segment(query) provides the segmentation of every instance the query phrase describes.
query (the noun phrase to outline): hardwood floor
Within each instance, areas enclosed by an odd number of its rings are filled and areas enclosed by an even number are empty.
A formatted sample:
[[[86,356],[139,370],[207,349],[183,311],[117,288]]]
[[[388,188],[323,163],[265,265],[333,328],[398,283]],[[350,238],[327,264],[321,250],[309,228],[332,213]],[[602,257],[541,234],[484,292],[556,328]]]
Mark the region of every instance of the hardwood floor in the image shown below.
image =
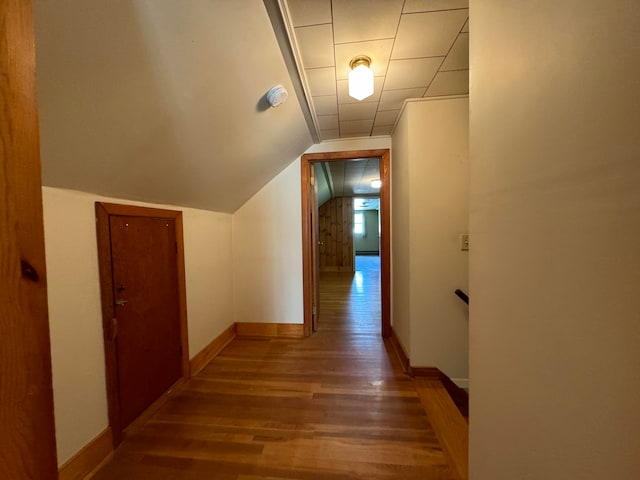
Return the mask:
[[[247,480],[274,479],[336,480],[341,479],[454,479],[438,440],[427,418],[411,379],[403,374],[399,363],[390,345],[382,341],[380,331],[379,270],[374,266],[379,257],[363,257],[356,274],[328,273],[321,278],[321,313],[318,333],[307,339],[236,338],[201,372],[171,394],[165,404],[142,426],[127,435],[111,461],[96,474],[95,479],[178,479],[182,480],[211,479]]]

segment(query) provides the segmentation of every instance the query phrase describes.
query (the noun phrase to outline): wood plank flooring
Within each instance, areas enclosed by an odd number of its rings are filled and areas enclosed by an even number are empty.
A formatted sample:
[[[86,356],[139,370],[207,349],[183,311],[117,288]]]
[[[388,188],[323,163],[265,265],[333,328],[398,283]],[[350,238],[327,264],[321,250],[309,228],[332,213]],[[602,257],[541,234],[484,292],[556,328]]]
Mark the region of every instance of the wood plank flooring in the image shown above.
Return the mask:
[[[326,272],[321,279],[321,311],[319,331],[308,339],[236,338],[201,372],[171,394],[165,404],[142,426],[128,435],[111,460],[96,474],[95,479],[174,479],[179,480],[215,479],[242,480],[272,479],[331,480],[354,479],[449,479],[454,478],[410,378],[404,375],[393,350],[380,336],[379,268],[375,264],[379,257],[358,257],[358,270],[355,274]]]

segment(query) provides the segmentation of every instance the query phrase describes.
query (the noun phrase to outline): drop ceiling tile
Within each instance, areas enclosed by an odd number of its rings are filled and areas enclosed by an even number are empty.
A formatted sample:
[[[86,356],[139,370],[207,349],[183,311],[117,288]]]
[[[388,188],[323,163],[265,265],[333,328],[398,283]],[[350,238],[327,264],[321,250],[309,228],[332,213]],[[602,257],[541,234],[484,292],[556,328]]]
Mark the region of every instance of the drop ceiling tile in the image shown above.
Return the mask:
[[[375,120],[374,127],[388,126],[392,126],[394,125],[401,110],[389,110],[387,111],[379,111],[376,115]]]
[[[295,27],[322,24],[332,22],[331,9],[331,0],[288,0],[287,4],[292,23]]]
[[[396,110],[401,109],[405,99],[412,98],[421,98],[425,92],[425,88],[415,88],[417,89],[393,90],[383,91],[379,105],[379,110],[381,111]]]
[[[335,51],[336,73],[338,79],[347,79],[350,70],[349,63],[355,56],[365,55],[371,57],[371,68],[375,76],[384,76],[387,70],[393,44],[393,39],[385,39],[372,41],[349,43],[345,44],[335,45]]]
[[[300,51],[304,68],[314,68],[334,66],[333,36],[333,32],[331,24],[320,25],[295,28],[295,35]]]
[[[305,75],[308,83],[311,96],[335,95],[336,93],[335,68],[331,67],[326,68],[305,69]]]
[[[349,120],[373,120],[377,109],[377,103],[350,103],[348,104],[343,104],[339,106],[339,117],[341,122]]]
[[[390,62],[386,80],[384,86],[385,90],[395,90],[421,87],[426,88],[431,82],[443,61],[443,57],[432,57],[428,58],[423,58],[400,60],[394,60]]]
[[[378,102],[382,91],[384,81],[384,77],[374,77],[374,94],[361,101],[359,101],[354,98],[349,96],[348,91],[348,80],[339,80],[337,83],[338,104],[357,103],[363,103]]]
[[[374,126],[373,130],[372,131],[372,136],[385,135],[389,135],[392,133],[393,129],[393,125],[386,125],[382,126]]]
[[[338,113],[337,104],[337,99],[336,95],[330,95],[328,96],[324,96],[312,97],[312,103],[315,109],[316,115],[334,115]]]
[[[440,56],[445,56],[451,47],[467,18],[469,10],[450,10],[406,15],[402,16],[391,59],[414,58]]]
[[[338,129],[333,129],[329,130],[320,130],[320,136],[322,140],[326,140],[337,139],[340,137]]]
[[[350,180],[359,180],[362,176],[367,164],[367,159],[357,159],[346,162],[344,173],[346,178]]]
[[[460,70],[456,71],[439,72],[430,86],[425,95],[425,97],[439,96],[465,94],[469,93],[469,70]]]
[[[338,115],[322,115],[317,116],[319,129],[322,130],[331,130],[338,129]]]
[[[371,131],[373,124],[373,119],[369,120],[340,121],[340,130],[341,136],[348,134],[369,135]]]
[[[368,178],[369,178],[373,177],[374,179],[379,177],[379,163],[377,162],[371,162],[367,161],[366,166],[364,170],[364,174],[362,174]],[[378,160],[376,159],[369,159],[372,160]]]
[[[348,1],[333,1],[333,18],[336,43],[343,43],[385,38],[393,38],[396,32],[403,5],[403,0],[352,0]]]
[[[415,13],[422,12],[468,8],[469,4],[469,0],[406,0],[403,9],[403,13]]]
[[[345,133],[341,131],[341,138],[350,138],[369,137],[370,135],[370,131],[354,132],[349,132]],[[355,193],[350,187],[349,185],[345,185],[345,192],[343,196],[348,195]]]
[[[458,70],[469,69],[469,33],[460,33],[458,36],[444,62],[440,70],[444,71],[449,70]]]
[[[469,19],[467,19],[467,20],[463,28],[462,27],[462,32],[469,33]]]

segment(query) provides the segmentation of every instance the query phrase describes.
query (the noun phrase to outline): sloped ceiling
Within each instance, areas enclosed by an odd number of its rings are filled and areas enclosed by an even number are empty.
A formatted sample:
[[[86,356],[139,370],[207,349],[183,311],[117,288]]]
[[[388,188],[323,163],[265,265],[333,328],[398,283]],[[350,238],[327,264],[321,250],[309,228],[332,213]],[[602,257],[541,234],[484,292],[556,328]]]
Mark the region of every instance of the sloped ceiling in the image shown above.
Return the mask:
[[[34,0],[43,184],[117,197],[228,212],[235,211],[273,177],[309,147],[312,141],[262,0],[130,0],[126,1],[88,0]],[[283,84],[289,91],[289,101],[277,108],[267,107],[263,96],[275,84]]]

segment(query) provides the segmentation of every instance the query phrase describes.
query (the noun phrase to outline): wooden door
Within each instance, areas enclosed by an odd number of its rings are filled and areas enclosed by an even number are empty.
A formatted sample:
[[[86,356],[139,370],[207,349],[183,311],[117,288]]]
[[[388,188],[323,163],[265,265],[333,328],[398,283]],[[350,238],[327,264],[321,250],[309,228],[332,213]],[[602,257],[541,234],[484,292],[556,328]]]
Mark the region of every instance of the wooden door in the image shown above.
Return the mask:
[[[174,219],[127,216],[110,216],[110,230],[114,308],[117,325],[116,341],[121,425],[123,429],[167,390],[181,375],[181,348],[177,273],[175,223]]]
[[[48,315],[42,199],[35,80],[35,58],[31,2],[24,0],[0,0],[0,276],[0,479],[57,479],[57,471]]]
[[[310,189],[310,218],[311,258],[311,266],[312,272],[311,276],[312,282],[312,331],[317,331],[319,323],[320,313],[319,282],[319,231],[318,216],[317,193],[317,188],[315,170],[315,164],[311,164],[310,169],[311,182]]]

